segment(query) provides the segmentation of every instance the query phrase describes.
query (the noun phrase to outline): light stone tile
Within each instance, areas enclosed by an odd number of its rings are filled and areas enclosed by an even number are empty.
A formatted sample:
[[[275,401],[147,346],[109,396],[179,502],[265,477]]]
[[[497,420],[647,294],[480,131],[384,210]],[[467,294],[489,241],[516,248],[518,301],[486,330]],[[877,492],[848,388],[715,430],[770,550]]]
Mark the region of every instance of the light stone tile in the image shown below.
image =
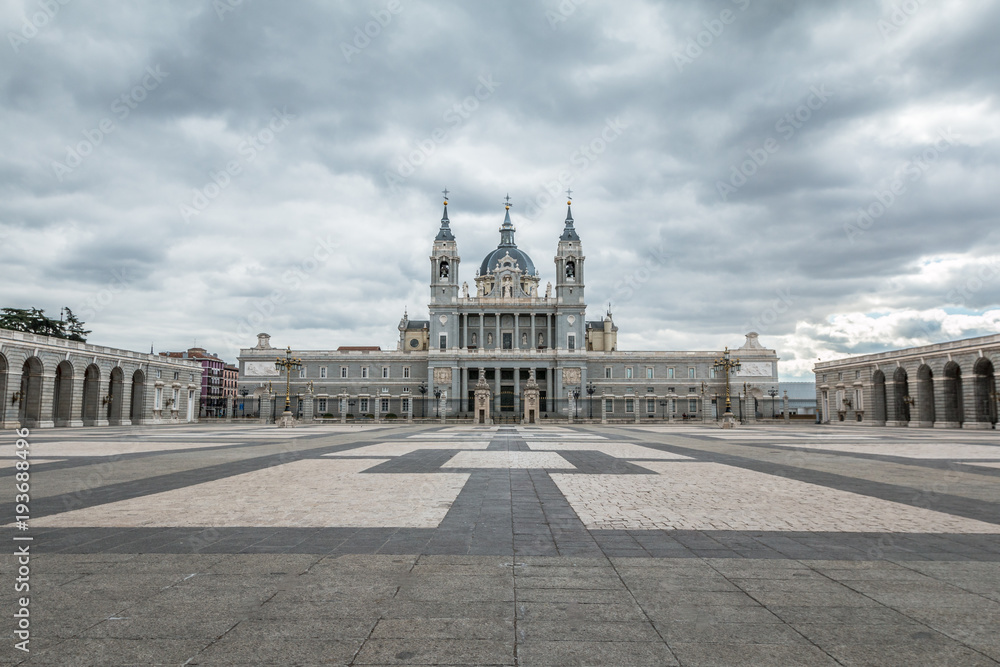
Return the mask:
[[[386,460],[303,460],[184,488],[33,519],[32,527],[188,527],[193,526],[216,527],[396,527],[433,528],[438,526],[468,479],[469,474],[358,474]]]
[[[210,438],[182,441],[140,440],[90,440],[43,442],[33,442],[31,447],[32,461],[35,456],[50,457],[85,456],[119,456],[128,454],[164,451],[175,451],[198,448],[238,445],[242,442],[217,442],[214,437]],[[0,447],[0,458],[12,458],[15,452],[14,445]]]
[[[776,531],[930,533],[1000,533],[1000,525],[987,523],[721,464],[693,462],[689,463],[650,462],[641,465],[659,474],[655,476],[574,475],[556,473],[551,476],[587,527],[593,529],[767,530]]]
[[[616,458],[631,459],[678,460],[692,460],[687,456],[658,450],[631,443],[619,443],[599,442],[591,443],[569,442],[548,442],[528,440],[527,444],[532,450],[555,451],[597,451]]]
[[[490,468],[513,469],[575,469],[575,467],[558,454],[551,452],[495,451],[484,451],[482,452],[460,452],[441,467],[444,468]]]
[[[488,441],[479,442],[471,441],[437,442],[419,443],[399,442],[386,442],[324,455],[328,457],[394,457],[403,456],[420,450],[451,449],[485,450],[489,445]]]

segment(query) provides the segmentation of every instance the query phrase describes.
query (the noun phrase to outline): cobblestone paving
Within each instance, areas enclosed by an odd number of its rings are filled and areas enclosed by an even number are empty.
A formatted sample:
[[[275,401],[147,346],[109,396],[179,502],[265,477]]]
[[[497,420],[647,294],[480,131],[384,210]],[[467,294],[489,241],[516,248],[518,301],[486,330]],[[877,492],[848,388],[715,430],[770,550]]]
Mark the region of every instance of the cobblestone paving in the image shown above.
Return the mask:
[[[15,650],[13,633],[0,649],[2,664],[195,664],[778,665],[998,665],[1000,656],[1000,445],[995,432],[760,426],[728,432],[694,426],[636,427],[323,426],[286,430],[223,424],[154,430],[78,429],[32,433],[30,531],[4,526],[4,538],[31,536],[31,653]],[[7,554],[0,563],[9,610],[15,606],[16,558]],[[3,465],[0,470],[13,498],[14,466]],[[0,441],[11,462],[12,438]]]

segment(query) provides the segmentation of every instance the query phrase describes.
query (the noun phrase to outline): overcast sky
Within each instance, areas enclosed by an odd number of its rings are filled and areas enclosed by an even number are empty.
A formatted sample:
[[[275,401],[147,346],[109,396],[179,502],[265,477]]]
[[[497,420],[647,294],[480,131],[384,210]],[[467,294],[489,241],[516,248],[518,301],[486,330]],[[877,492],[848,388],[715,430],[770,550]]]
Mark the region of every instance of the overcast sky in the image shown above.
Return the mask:
[[[574,215],[587,259],[589,316],[596,320],[612,302],[621,349],[684,350],[738,347],[752,328],[781,358],[781,377],[811,379],[812,363],[821,359],[998,332],[1000,283],[998,206],[1000,1],[801,2],[748,0],[677,2],[562,0],[486,2],[279,2],[225,0],[158,3],[14,0],[0,5],[0,121],[0,306],[71,308],[86,321],[92,343],[139,350],[178,350],[197,344],[231,361],[264,330],[276,345],[310,350],[371,343],[395,349],[399,316],[426,317],[430,249],[441,218],[441,189],[450,189],[450,216],[461,256],[460,278],[471,283],[481,259],[497,244],[505,194],[510,193],[519,246],[533,257],[544,283],[555,278],[553,259],[565,216],[565,189],[573,188]]]

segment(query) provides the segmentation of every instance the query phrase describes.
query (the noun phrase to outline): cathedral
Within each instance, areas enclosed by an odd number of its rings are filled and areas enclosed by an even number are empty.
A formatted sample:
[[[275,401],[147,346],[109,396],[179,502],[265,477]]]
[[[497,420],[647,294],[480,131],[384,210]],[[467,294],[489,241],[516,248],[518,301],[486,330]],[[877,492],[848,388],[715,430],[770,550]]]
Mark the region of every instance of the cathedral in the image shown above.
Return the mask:
[[[444,210],[430,256],[428,320],[400,319],[397,350],[344,346],[329,350],[291,350],[303,365],[292,379],[294,399],[304,417],[346,418],[366,415],[376,419],[473,418],[477,394],[488,402],[491,420],[520,420],[528,387],[532,389],[540,419],[570,419],[637,422],[717,419],[726,409],[726,376],[714,366],[725,351],[619,351],[618,329],[609,310],[601,319],[587,320],[586,259],[569,200],[554,260],[554,273],[543,275],[528,254],[517,246],[508,196],[498,246],[483,258],[471,283],[462,279],[458,242],[452,229],[445,190]],[[777,355],[761,345],[753,331],[731,356],[740,358],[740,367],[730,377],[730,399],[734,415],[747,419],[770,415],[764,393],[777,386]],[[271,346],[268,334],[260,334],[255,347],[240,350],[240,385],[259,395],[279,391],[275,357],[285,350]]]

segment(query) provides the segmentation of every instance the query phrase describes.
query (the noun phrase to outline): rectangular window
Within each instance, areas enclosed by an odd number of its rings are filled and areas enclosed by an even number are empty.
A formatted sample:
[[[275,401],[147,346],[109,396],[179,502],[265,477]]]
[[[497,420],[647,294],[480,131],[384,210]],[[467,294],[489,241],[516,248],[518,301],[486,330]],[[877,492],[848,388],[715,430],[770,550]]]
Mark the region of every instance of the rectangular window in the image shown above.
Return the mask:
[[[321,415],[327,412],[327,399],[318,399],[318,410]]]
[[[327,378],[327,367],[323,366],[325,367],[320,367],[319,371],[319,375],[320,379]]]
[[[369,398],[360,398],[359,401],[359,409],[361,414],[367,413],[369,408]]]
[[[361,377],[364,378],[368,378],[369,376],[369,368],[367,367],[362,367],[361,370]]]
[[[606,367],[605,370],[605,379],[611,379],[612,377],[612,368],[610,367]]]
[[[688,371],[688,375],[689,379],[693,379],[696,377],[695,374],[695,368],[691,367],[689,367]]]
[[[855,379],[860,379],[861,377],[861,373],[860,369],[855,371]]]
[[[411,376],[410,375],[410,367],[404,367],[403,370],[403,378],[408,380]]]
[[[646,399],[646,412],[650,414],[655,413],[656,409],[656,399]]]
[[[698,401],[695,399],[691,399],[687,402],[689,403],[688,410],[689,414],[696,413],[698,408]]]
[[[161,368],[160,370],[159,368],[155,370],[155,377],[158,379],[162,378],[161,377]]]
[[[390,399],[386,398],[380,399],[380,412],[384,414],[389,412],[390,406],[389,408]]]
[[[608,397],[605,401],[605,411],[610,414],[614,412],[614,399]]]
[[[627,398],[625,401],[625,412],[631,414],[635,412],[634,399]]]
[[[157,387],[155,391],[154,409],[158,410],[162,410],[162,405],[163,391],[161,387]],[[159,373],[159,370],[156,371]]]
[[[709,378],[711,379],[715,379],[716,377],[716,370],[714,367],[710,367],[709,372]]]
[[[671,367],[667,369],[667,375],[668,379],[674,379],[675,377],[675,369]]]
[[[861,388],[855,388],[855,411],[863,411],[864,408],[863,403],[863,393]]]
[[[568,336],[568,350],[572,351],[576,349],[576,337],[574,333],[570,333]]]
[[[633,379],[633,368],[631,367],[626,367],[625,370],[625,378],[628,379]]]
[[[646,370],[646,379],[654,379],[654,369],[651,367],[647,367]]]
[[[513,333],[502,333],[502,349],[508,350],[513,349]]]
[[[410,400],[407,396],[401,399],[401,409],[404,414],[409,414],[410,410]]]
[[[443,351],[447,350],[447,334],[440,334],[439,339],[439,350]]]
[[[340,377],[345,379],[349,377],[348,374],[348,368],[346,367],[341,367],[341,372]]]
[[[179,372],[177,371],[176,370],[173,374],[173,379],[175,380],[179,380]]]
[[[299,378],[306,378],[307,376],[307,371],[306,367],[303,366],[303,367],[299,369]]]
[[[383,367],[382,370],[382,378],[387,380],[390,376],[390,371],[389,367]]]

